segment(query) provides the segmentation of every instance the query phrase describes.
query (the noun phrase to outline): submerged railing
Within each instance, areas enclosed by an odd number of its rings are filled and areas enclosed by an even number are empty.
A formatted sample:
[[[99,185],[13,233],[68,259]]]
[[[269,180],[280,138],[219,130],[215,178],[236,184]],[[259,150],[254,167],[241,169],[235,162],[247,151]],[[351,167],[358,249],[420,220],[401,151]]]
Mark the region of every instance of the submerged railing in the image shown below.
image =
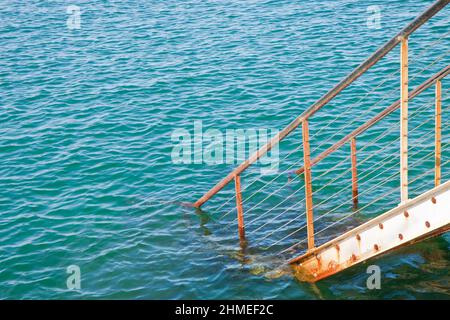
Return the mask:
[[[413,90],[409,92],[408,73],[408,37],[448,4],[450,0],[438,0],[360,65],[326,94],[322,97],[275,136],[265,145],[243,162],[193,204],[193,206],[199,208],[234,179],[235,183],[236,205],[239,236],[242,241],[245,237],[244,212],[242,204],[241,183],[240,174],[268,152],[277,144],[301,125],[302,130],[303,166],[294,171],[297,174],[304,174],[305,187],[306,220],[308,251],[315,249],[315,238],[313,212],[313,197],[311,168],[332,153],[349,142],[351,157],[351,178],[352,201],[355,209],[358,205],[358,186],[356,137],[396,110],[400,109],[400,203],[408,202],[408,103],[428,88],[435,85],[435,148],[434,152],[435,162],[434,170],[435,174],[434,182],[436,186],[440,184],[441,176],[441,115],[442,111],[441,104],[442,97],[441,80],[450,73],[450,65],[445,67]],[[400,99],[395,102],[368,121],[351,132],[316,157],[311,159],[309,128],[309,119],[317,112],[396,47],[400,44]]]

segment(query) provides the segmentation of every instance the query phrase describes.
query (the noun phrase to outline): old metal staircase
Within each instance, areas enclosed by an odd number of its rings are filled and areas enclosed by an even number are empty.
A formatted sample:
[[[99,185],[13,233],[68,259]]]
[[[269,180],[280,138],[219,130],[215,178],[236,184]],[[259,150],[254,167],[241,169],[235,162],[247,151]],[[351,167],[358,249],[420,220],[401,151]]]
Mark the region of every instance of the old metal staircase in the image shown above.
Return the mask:
[[[408,70],[408,40],[411,35],[448,4],[450,0],[439,0],[433,4],[361,64],[346,77],[275,136],[266,144],[226,176],[192,205],[198,209],[232,181],[235,180],[235,188],[238,234],[241,241],[246,239],[241,189],[241,174],[297,128],[301,126],[303,155],[303,165],[293,171],[297,175],[303,175],[305,194],[306,237],[303,241],[308,245],[305,253],[298,253],[299,242],[282,251],[297,252],[288,261],[300,279],[313,282],[322,279],[375,256],[447,231],[450,227],[450,181],[442,181],[442,167],[448,161],[442,161],[442,131],[449,128],[442,124],[442,81],[450,72],[450,64],[445,66],[421,84],[410,90]],[[354,210],[332,224],[339,223],[357,212],[359,192],[358,188],[357,151],[356,142],[359,136],[396,110],[400,110],[399,129],[399,155],[398,172],[400,179],[398,206],[393,208],[374,218],[316,247],[316,236],[331,226],[315,232],[314,192],[312,186],[312,168],[333,153],[345,146],[350,144],[351,172],[351,183],[349,182]],[[400,47],[399,65],[400,69],[400,94],[399,98],[369,120],[352,131],[317,156],[311,158],[309,126],[309,120],[319,111],[390,52],[398,46]],[[434,150],[431,155],[434,159],[434,187],[411,200],[407,189],[412,181],[408,176],[410,168],[408,164],[408,103],[422,94],[428,88],[434,89]],[[420,181],[427,172],[423,170],[423,174],[416,178]]]

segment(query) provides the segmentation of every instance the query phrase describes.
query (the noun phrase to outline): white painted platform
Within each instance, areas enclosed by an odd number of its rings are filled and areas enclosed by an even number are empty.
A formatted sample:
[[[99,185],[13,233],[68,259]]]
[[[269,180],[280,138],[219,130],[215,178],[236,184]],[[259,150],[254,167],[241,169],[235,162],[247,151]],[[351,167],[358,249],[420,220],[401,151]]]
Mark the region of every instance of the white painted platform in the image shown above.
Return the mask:
[[[298,278],[302,280],[313,282],[320,280],[373,257],[402,246],[444,233],[450,229],[450,180],[403,204],[324,244],[305,254],[290,261]]]

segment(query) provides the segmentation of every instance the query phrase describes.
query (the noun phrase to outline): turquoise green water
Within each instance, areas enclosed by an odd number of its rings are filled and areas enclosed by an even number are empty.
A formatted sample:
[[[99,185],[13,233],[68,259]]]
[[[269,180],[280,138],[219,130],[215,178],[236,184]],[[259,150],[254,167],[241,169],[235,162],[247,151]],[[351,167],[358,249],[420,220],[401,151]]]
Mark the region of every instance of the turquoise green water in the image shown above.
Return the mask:
[[[205,129],[283,128],[433,1],[236,1],[76,1],[81,10],[81,29],[67,28],[66,1],[4,1],[0,1],[0,264],[0,299],[66,299],[71,298],[180,299],[296,299],[449,298],[450,238],[447,234],[372,261],[382,270],[381,290],[366,289],[366,263],[315,285],[298,282],[282,262],[301,252],[303,247],[280,255],[280,251],[305,238],[304,230],[289,236],[304,225],[302,176],[288,183],[284,170],[301,166],[300,129],[281,143],[279,173],[261,177],[257,166],[242,176],[245,215],[249,245],[242,251],[237,238],[232,184],[222,191],[199,211],[179,205],[178,201],[194,201],[236,165],[176,164],[171,160],[173,130],[193,128],[194,120],[202,121]],[[398,98],[398,48],[310,120],[312,156],[315,155]],[[370,190],[398,168],[398,111],[358,138],[358,161],[369,158],[359,165],[361,212],[317,236],[318,243],[398,204],[398,175],[383,185]],[[351,212],[348,164],[349,146],[344,147],[312,169],[316,218],[335,210],[315,225],[318,231]],[[412,88],[449,63],[450,37],[441,37],[450,31],[448,7],[410,38]],[[411,179],[429,173],[411,184],[411,197],[432,187],[433,160],[426,155],[433,150],[432,89],[411,102],[411,129],[426,120],[432,120],[410,133]],[[449,134],[446,130],[450,112],[443,113],[443,179],[448,179]],[[81,290],[68,291],[66,267],[78,264],[81,272]],[[368,5],[378,5],[381,11],[380,28],[368,28]],[[450,80],[443,80],[443,109],[445,109]],[[391,167],[380,162],[387,157]],[[269,211],[289,196],[287,201]]]

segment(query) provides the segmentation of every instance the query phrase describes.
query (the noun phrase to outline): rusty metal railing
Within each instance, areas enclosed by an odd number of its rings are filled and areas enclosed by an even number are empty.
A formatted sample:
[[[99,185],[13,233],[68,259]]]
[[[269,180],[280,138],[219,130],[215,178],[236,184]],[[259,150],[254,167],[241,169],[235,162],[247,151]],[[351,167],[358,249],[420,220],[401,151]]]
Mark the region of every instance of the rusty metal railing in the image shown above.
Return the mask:
[[[441,79],[450,74],[450,66],[447,66],[410,92],[408,88],[408,37],[448,4],[450,0],[438,0],[355,69],[346,77],[275,136],[265,145],[253,154],[207,192],[192,205],[199,208],[234,179],[235,183],[236,202],[239,237],[243,240],[245,236],[244,227],[244,215],[242,202],[240,174],[268,152],[277,144],[301,125],[302,129],[303,155],[304,166],[295,171],[296,174],[304,174],[305,182],[305,195],[308,250],[315,249],[313,210],[313,198],[311,168],[319,162],[348,142],[351,146],[352,180],[352,198],[354,207],[358,206],[358,193],[356,153],[356,137],[392,112],[400,108],[400,197],[401,203],[408,201],[408,102],[434,84],[436,88],[435,106],[436,110],[435,123],[435,184],[439,185],[441,175],[440,171],[441,155]],[[316,157],[312,159],[310,153],[309,120],[314,114],[328,103],[390,52],[400,43],[400,99],[392,104],[374,117],[341,139]]]

